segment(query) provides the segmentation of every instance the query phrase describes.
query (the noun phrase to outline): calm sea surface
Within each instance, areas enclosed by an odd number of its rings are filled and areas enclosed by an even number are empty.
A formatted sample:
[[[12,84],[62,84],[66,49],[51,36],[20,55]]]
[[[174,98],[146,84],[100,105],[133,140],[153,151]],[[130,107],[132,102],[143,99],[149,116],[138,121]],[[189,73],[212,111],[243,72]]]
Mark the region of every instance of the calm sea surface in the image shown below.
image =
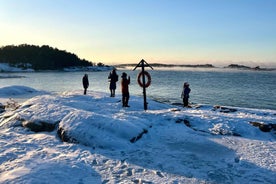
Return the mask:
[[[184,82],[189,82],[191,90],[190,97],[190,102],[197,104],[220,105],[264,109],[276,109],[276,71],[258,71],[236,70],[218,68],[212,69],[183,68],[179,69],[162,70],[158,69],[149,71],[152,77],[152,84],[147,90],[148,99],[149,98],[168,103],[181,103],[182,99],[180,98],[182,87]],[[39,90],[43,90],[53,92],[58,92],[76,90],[82,90],[82,77],[85,72],[36,72],[32,73],[0,73],[0,87],[15,85],[22,85],[31,87]],[[102,72],[87,72],[89,77],[90,84],[89,88],[90,92],[93,91],[109,92],[108,85],[109,85],[107,77],[110,71]],[[117,70],[120,76],[123,71],[130,75],[131,79],[130,91],[130,95],[142,96],[142,88],[139,87],[136,80],[139,69],[135,71],[129,70]],[[117,94],[120,95],[120,83],[117,83]],[[20,78],[4,78],[8,76],[23,76]]]

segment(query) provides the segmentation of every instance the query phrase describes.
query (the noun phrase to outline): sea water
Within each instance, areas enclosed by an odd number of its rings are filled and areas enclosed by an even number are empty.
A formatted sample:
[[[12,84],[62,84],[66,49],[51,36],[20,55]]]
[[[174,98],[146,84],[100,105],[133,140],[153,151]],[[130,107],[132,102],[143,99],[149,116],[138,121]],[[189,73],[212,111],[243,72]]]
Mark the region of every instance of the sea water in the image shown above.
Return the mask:
[[[146,91],[147,97],[156,100],[167,103],[182,103],[181,94],[184,82],[189,82],[191,90],[189,101],[194,104],[221,105],[226,106],[265,109],[276,109],[276,71],[264,71],[242,70],[219,68],[209,68],[205,69],[195,68],[168,68],[164,69],[148,69],[152,79],[151,84]],[[110,71],[104,71],[100,72],[41,72],[19,73],[0,73],[0,87],[15,85],[21,85],[31,87],[40,90],[51,92],[60,92],[76,90],[82,90],[82,78],[84,73],[88,73],[90,85],[88,90],[88,94],[97,91],[109,93],[108,84],[108,75]],[[117,71],[120,80],[122,72],[126,72],[131,77],[130,91],[130,95],[143,96],[142,88],[137,84],[137,76],[140,71],[138,67],[135,71],[123,69]],[[116,95],[120,95],[120,82],[117,82],[117,86]]]

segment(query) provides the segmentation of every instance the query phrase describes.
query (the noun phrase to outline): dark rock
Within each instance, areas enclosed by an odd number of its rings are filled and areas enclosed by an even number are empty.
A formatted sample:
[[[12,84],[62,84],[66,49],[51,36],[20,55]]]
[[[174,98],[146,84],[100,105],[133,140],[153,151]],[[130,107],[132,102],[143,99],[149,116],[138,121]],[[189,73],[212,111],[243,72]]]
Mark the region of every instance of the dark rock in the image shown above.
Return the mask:
[[[258,126],[262,123],[256,122],[249,122],[250,124],[256,127],[260,127]]]
[[[270,132],[272,130],[272,126],[270,124],[266,125],[268,124],[261,124],[259,127],[260,130],[264,132]]]
[[[236,109],[230,108],[217,105],[218,106],[214,106],[213,109],[215,111],[219,109],[220,111],[221,112],[226,113],[235,112],[238,110]]]
[[[182,123],[183,122],[187,127],[191,127],[191,125],[189,121],[185,119],[178,119],[177,118],[176,123]]]
[[[150,181],[139,179],[135,179],[131,181],[133,182],[131,183],[136,184],[142,184],[140,183],[147,184],[155,184],[151,181]],[[156,174],[157,174],[157,173],[156,172]],[[108,182],[109,182],[109,181],[108,180]]]
[[[77,140],[69,136],[67,132],[61,127],[60,126],[57,132],[57,134],[62,141],[64,142],[75,143],[79,143]]]
[[[241,137],[241,135],[235,132],[232,132],[232,135],[235,136]]]
[[[4,112],[5,112],[5,104],[4,106],[1,102],[0,105],[0,114]]]
[[[20,107],[22,108],[22,109],[31,107],[33,104],[28,104]]]
[[[23,127],[28,128],[32,131],[37,132],[41,132],[45,131],[50,132],[54,130],[56,126],[59,122],[60,121],[53,123],[51,123],[38,120],[39,121],[25,121],[22,123]]]
[[[270,132],[272,130],[276,130],[276,124],[266,124],[258,122],[249,122],[250,124],[256,127],[259,127],[260,130],[264,132]]]
[[[142,138],[143,134],[149,133],[148,132],[148,130],[144,129],[143,128],[143,132],[142,132],[135,137],[134,137],[131,139],[130,140],[131,143],[135,143],[137,141],[141,138]]]
[[[184,123],[187,127],[191,127],[191,125],[189,121],[185,119],[184,118]]]

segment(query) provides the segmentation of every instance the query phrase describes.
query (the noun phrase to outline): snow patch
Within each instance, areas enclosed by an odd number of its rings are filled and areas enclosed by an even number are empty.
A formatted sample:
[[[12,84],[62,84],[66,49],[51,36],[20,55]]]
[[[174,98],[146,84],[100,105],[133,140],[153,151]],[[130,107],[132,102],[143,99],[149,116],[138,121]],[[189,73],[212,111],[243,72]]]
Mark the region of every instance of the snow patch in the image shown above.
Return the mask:
[[[26,67],[25,68],[21,68],[16,66],[10,66],[10,64],[8,63],[0,63],[0,72],[33,72],[34,70],[30,68],[31,66],[30,64],[26,64]],[[23,64],[18,64],[21,65]]]

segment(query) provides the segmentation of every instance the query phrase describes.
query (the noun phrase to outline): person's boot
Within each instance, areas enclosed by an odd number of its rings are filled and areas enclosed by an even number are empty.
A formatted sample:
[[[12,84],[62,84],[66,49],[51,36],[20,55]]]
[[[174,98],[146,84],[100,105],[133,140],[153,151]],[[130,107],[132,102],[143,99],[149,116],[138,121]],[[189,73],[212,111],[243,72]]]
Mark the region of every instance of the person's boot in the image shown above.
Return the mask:
[[[125,103],[125,107],[130,107],[128,104],[129,99],[126,99]]]

